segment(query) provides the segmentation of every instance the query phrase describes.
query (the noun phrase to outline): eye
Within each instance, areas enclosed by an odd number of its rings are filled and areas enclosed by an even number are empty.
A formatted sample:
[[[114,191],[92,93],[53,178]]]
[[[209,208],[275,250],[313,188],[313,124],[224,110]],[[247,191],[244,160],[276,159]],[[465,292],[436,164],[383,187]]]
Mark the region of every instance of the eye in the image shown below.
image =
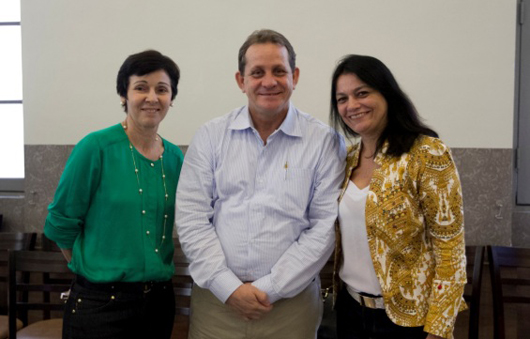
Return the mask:
[[[263,76],[263,71],[259,70],[253,70],[255,71],[251,71],[250,74],[251,77],[258,78]]]
[[[338,97],[337,99],[336,97],[337,104],[341,104],[346,102],[346,100],[347,102],[346,97]]]
[[[146,86],[144,85],[138,85],[134,87],[134,90],[139,91],[144,91],[146,90]]]
[[[169,89],[165,87],[161,87],[156,90],[160,93],[168,93],[169,91]]]
[[[282,69],[277,69],[279,70],[275,70],[274,73],[275,76],[283,76],[287,74],[287,71]]]
[[[357,92],[356,96],[360,98],[362,98],[366,97],[370,94],[369,91],[366,91],[365,90]]]

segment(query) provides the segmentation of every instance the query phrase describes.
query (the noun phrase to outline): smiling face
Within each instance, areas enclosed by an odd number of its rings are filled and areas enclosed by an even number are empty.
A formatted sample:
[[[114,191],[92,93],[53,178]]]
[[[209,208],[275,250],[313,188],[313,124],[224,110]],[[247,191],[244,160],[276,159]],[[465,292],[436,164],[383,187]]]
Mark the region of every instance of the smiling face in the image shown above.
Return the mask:
[[[246,63],[244,74],[236,73],[236,81],[243,92],[247,95],[249,102],[249,110],[252,115],[258,115],[265,119],[283,119],[287,113],[289,106],[289,100],[298,80],[299,72],[298,68],[291,70],[288,59],[288,53],[286,48],[280,45],[272,43],[252,44],[248,49],[245,55]]]
[[[141,76],[133,75],[129,77],[129,86],[127,92],[127,98],[121,98],[122,102],[126,102],[127,112],[127,124],[142,129],[157,129],[159,124],[166,115],[171,103],[171,82],[169,77],[164,70],[159,70]]]
[[[381,134],[387,124],[387,102],[381,93],[369,86],[358,78],[355,74],[348,73],[339,76],[337,80],[337,88],[335,97],[339,114],[346,125],[363,138],[377,139]]]

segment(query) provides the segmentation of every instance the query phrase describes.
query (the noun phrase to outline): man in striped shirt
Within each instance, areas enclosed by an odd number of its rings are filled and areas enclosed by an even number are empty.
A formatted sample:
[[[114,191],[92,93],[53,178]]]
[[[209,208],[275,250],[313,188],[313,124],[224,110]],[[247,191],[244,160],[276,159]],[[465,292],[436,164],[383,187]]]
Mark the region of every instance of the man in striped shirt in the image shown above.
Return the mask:
[[[186,154],[177,192],[176,225],[182,247],[190,262],[190,272],[196,284],[192,291],[190,338],[311,338],[316,336],[322,313],[318,274],[334,248],[334,224],[338,210],[337,199],[343,175],[345,154],[343,139],[329,127],[297,109],[289,100],[298,80],[300,71],[295,65],[295,53],[289,41],[280,33],[270,30],[259,30],[250,35],[239,50],[239,70],[236,74],[237,85],[248,96],[248,104],[205,124],[197,131]]]

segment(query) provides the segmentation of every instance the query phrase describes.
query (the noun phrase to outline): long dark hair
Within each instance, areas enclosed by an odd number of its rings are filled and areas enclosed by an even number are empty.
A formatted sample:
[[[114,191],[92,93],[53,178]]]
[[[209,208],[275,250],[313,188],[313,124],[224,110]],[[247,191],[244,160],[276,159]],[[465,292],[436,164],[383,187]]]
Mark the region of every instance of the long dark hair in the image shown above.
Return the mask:
[[[347,137],[355,137],[359,135],[345,124],[338,111],[336,99],[337,81],[342,74],[354,74],[362,81],[382,94],[387,102],[387,124],[377,141],[374,157],[382,148],[384,142],[388,140],[388,147],[385,154],[398,157],[409,151],[417,137],[422,134],[434,137],[438,137],[437,133],[422,122],[413,104],[406,94],[402,91],[390,70],[379,60],[371,56],[353,55],[346,55],[338,64],[332,76],[330,116],[330,124],[336,129],[341,129]]]

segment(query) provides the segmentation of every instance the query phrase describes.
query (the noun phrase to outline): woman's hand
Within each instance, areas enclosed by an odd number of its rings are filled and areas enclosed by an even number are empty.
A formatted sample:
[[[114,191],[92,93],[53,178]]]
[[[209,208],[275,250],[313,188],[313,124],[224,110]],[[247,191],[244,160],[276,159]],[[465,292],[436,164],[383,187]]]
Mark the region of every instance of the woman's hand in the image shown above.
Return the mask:
[[[425,338],[428,339],[444,339],[443,337],[432,334],[429,333],[427,337]]]

